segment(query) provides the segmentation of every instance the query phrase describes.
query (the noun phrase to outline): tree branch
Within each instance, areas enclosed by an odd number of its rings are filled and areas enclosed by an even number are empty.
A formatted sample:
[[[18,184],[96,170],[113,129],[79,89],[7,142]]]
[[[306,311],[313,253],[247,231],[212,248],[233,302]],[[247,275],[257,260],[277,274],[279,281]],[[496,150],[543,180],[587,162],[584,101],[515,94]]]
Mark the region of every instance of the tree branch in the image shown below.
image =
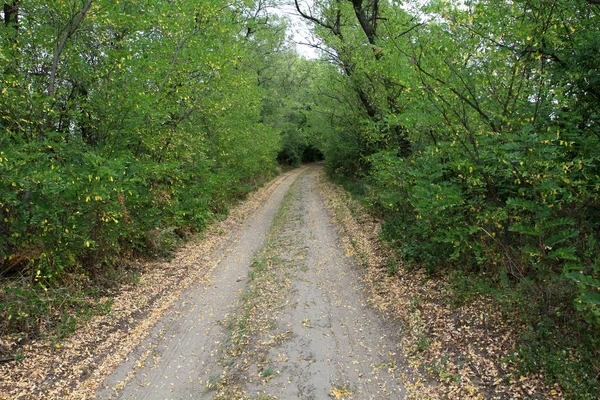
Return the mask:
[[[397,39],[409,33],[413,30],[426,24],[424,23],[416,23],[418,24],[414,25],[410,28],[397,35],[396,38]]]
[[[375,45],[376,32],[373,23],[373,18],[368,18],[364,8],[362,4],[362,0],[353,0],[351,1],[357,19],[363,31],[367,37],[368,41],[371,45]],[[374,9],[372,17],[376,18],[377,7],[378,1],[376,0],[374,5],[375,9]]]
[[[57,72],[58,60],[60,56],[63,51],[67,41],[76,31],[78,27],[83,20],[92,3],[92,0],[87,0],[83,8],[79,11],[77,15],[72,18],[70,22],[71,26],[67,29],[56,49],[54,53],[51,72],[49,85],[48,94],[50,98],[54,97],[55,91],[56,74]]]
[[[296,9],[300,15],[302,17],[318,25],[331,31],[336,37],[342,38],[341,28],[340,23],[341,14],[339,9],[336,16],[336,25],[331,25],[322,21],[315,17],[311,14],[308,14],[302,11],[298,2],[298,0],[294,0],[295,5]]]
[[[4,13],[4,22],[5,26],[10,26],[11,24],[17,27],[18,25],[18,20],[19,0],[13,0],[12,4],[8,3],[4,3],[3,11]]]

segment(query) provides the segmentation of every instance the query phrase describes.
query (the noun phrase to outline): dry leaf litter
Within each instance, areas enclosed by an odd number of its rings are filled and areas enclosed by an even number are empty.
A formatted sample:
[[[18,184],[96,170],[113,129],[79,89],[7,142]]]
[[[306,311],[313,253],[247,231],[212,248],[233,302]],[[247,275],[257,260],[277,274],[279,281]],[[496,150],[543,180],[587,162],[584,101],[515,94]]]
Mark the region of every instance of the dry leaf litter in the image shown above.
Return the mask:
[[[96,389],[105,379],[151,331],[154,325],[177,300],[182,292],[191,285],[202,282],[213,267],[220,261],[210,257],[214,250],[228,240],[228,236],[224,234],[238,229],[290,173],[282,175],[248,196],[246,200],[232,209],[228,218],[213,224],[206,231],[203,239],[192,241],[178,250],[172,261],[138,262],[141,273],[139,284],[120,287],[120,291],[114,298],[110,313],[96,317],[61,343],[53,343],[46,340],[34,340],[23,347],[23,359],[17,362],[3,363],[0,367],[0,400],[17,399],[92,399]],[[15,337],[6,337],[1,340],[9,345],[15,341]]]
[[[541,374],[520,375],[516,365],[508,360],[516,353],[516,338],[522,326],[516,321],[505,320],[491,299],[481,298],[456,308],[451,305],[448,278],[427,276],[423,271],[401,267],[392,277],[386,270],[388,257],[393,254],[380,239],[381,222],[368,214],[358,201],[351,199],[343,188],[331,183],[322,172],[319,181],[320,188],[326,200],[326,207],[335,218],[343,233],[342,238],[349,250],[355,252],[366,268],[364,279],[368,286],[370,301],[376,308],[401,320],[403,324],[403,344],[408,362],[420,372],[419,377],[407,378],[405,384],[409,390],[411,398],[426,399],[502,399],[563,398],[560,387],[546,385]]]

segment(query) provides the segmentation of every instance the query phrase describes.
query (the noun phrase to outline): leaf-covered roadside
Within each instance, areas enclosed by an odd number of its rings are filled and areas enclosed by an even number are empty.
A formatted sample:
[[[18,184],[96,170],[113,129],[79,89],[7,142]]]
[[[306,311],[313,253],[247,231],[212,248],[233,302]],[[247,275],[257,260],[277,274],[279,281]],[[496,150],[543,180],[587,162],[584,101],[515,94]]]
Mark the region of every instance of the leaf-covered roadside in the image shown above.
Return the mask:
[[[111,372],[143,338],[150,334],[152,327],[190,284],[201,282],[219,260],[210,258],[212,251],[228,240],[228,232],[235,231],[273,191],[285,175],[248,196],[247,200],[232,209],[229,217],[210,226],[202,239],[193,240],[177,251],[171,262],[147,262],[137,266],[141,271],[138,284],[122,287],[119,292],[112,300],[112,309],[106,314],[95,317],[69,337],[60,342],[38,339],[33,340],[24,347],[21,361],[0,365],[0,399],[89,399],[97,388]],[[16,338],[6,336],[2,338],[6,345],[12,345]]]
[[[312,26],[323,55],[334,67],[323,72],[314,110],[329,116],[330,128],[322,142],[328,176],[342,183],[364,199],[370,211],[383,218],[382,234],[390,241],[395,256],[414,269],[423,268],[432,274],[447,275],[459,302],[483,294],[498,301],[506,311],[524,324],[517,356],[524,372],[543,373],[549,381],[559,383],[567,398],[595,400],[600,392],[600,163],[600,85],[600,6],[597,1],[579,0],[475,0],[390,1],[386,0],[323,0],[315,3],[295,2],[297,10]]]
[[[401,263],[394,262],[394,252],[380,239],[381,221],[371,216],[357,200],[352,199],[344,189],[328,181],[323,174],[320,181],[320,186],[328,208],[344,230],[343,241],[354,250],[366,269],[365,281],[368,285],[370,298],[375,307],[403,321],[403,344],[409,363],[421,371],[421,377],[416,376],[406,383],[412,398],[426,399],[460,398],[464,399],[503,398],[563,398],[559,385],[549,386],[544,381],[544,376],[539,373],[523,374],[514,360],[517,350],[518,336],[523,327],[518,320],[508,320],[502,313],[499,306],[489,298],[481,297],[456,306],[449,277],[440,276],[432,277],[421,271],[407,268]]]

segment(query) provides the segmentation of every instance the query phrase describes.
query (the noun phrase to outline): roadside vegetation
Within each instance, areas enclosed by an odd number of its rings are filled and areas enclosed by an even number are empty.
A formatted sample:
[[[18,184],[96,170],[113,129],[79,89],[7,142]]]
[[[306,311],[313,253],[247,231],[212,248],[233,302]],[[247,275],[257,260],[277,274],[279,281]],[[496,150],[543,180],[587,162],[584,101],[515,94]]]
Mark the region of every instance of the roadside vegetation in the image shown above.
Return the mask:
[[[332,128],[322,141],[327,172],[363,202],[371,213],[383,219],[382,236],[395,250],[390,262],[382,266],[392,274],[401,267],[426,272],[431,278],[448,277],[456,308],[490,297],[500,306],[508,319],[521,323],[520,340],[511,359],[517,360],[522,372],[540,372],[549,383],[559,383],[568,398],[597,398],[600,388],[600,279],[599,234],[600,174],[599,77],[600,9],[596,1],[460,1],[400,2],[377,0],[334,0],[315,3],[295,2],[296,9],[313,25],[317,44],[333,67],[321,74],[319,110],[329,113]]]
[[[285,22],[267,14],[261,2],[198,1],[156,2],[122,1],[61,1],[13,0],[4,2],[0,32],[0,254],[0,334],[22,337],[61,336],[69,334],[90,315],[110,308],[110,304],[97,301],[123,282],[135,284],[137,273],[126,261],[132,257],[167,256],[175,246],[202,230],[209,222],[226,214],[229,206],[275,174],[281,134],[265,120],[263,102],[270,94],[256,77],[284,46]]]
[[[373,215],[383,220],[381,235],[394,252],[382,266],[393,278],[403,268],[424,273],[427,278],[448,277],[449,301],[457,308],[490,298],[508,320],[519,322],[519,340],[511,360],[525,373],[539,373],[566,398],[592,399],[600,394],[600,144],[600,6],[597,0],[433,1],[355,0],[286,1],[268,0],[230,0],[153,2],[93,0],[62,1],[52,5],[40,0],[4,0],[0,34],[0,337],[10,337],[10,345],[0,343],[1,358],[13,361],[21,357],[18,344],[30,337],[65,337],[91,315],[111,309],[108,294],[122,282],[136,283],[139,274],[123,260],[140,255],[167,256],[174,246],[193,235],[276,172],[277,163],[295,166],[323,159],[330,178],[343,184]],[[297,55],[286,41],[286,20],[269,12],[269,6],[285,2],[311,25],[320,60],[308,60]]]

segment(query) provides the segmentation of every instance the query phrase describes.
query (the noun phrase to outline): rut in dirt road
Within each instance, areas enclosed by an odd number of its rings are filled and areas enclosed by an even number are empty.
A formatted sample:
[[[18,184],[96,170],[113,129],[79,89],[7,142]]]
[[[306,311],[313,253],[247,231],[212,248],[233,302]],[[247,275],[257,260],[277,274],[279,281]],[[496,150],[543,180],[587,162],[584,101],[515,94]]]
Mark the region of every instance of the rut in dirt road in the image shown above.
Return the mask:
[[[266,206],[240,234],[239,240],[222,249],[223,259],[213,272],[210,282],[185,294],[179,304],[155,330],[151,340],[141,346],[137,353],[153,352],[144,365],[131,356],[104,384],[111,388],[98,393],[98,398],[147,399],[237,399],[316,399],[341,398],[364,399],[401,399],[406,394],[401,379],[404,362],[397,347],[396,330],[381,321],[377,314],[365,304],[359,271],[349,249],[343,249],[318,192],[316,181],[320,167],[310,167],[293,175],[280,185]]]
[[[285,194],[301,170],[279,180],[273,193],[264,204],[239,232],[230,232],[230,238],[222,248],[216,250],[210,257],[221,259],[206,280],[196,287],[192,287],[182,294],[180,300],[154,328],[152,334],[108,378],[96,393],[97,399],[182,399],[197,398],[206,391],[206,384],[212,377],[220,374],[218,355],[223,334],[220,323],[233,308],[236,300],[244,289],[252,256],[263,244],[265,233]]]

